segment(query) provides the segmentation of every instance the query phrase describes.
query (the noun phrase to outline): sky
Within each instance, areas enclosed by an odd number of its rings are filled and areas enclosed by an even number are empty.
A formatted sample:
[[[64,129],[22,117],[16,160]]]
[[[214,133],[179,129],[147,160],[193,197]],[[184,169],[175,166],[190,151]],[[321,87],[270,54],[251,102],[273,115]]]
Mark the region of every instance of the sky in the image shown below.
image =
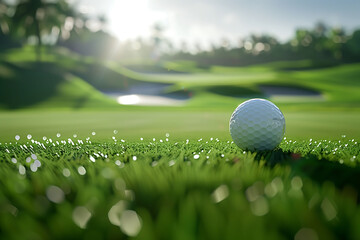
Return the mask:
[[[293,35],[296,28],[312,28],[316,22],[322,21],[331,26],[337,27],[341,26],[350,31],[360,27],[360,0],[354,0],[227,0],[100,0],[72,0],[80,9],[93,15],[103,14],[108,18],[107,30],[121,40],[133,39],[140,36],[145,38],[150,36],[152,27],[156,23],[160,23],[164,28],[163,35],[178,45],[184,41],[190,44],[197,44],[206,45],[212,43],[220,43],[222,39],[226,38],[233,44],[237,43],[239,39],[254,34],[260,34],[265,33],[274,36],[281,41],[289,40]]]

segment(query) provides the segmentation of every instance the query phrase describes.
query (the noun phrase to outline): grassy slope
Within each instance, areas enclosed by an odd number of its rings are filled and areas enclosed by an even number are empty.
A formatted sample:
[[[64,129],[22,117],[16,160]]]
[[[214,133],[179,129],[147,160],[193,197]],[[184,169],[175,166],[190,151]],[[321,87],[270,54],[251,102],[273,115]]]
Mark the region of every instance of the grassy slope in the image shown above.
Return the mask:
[[[29,50],[29,52],[25,51],[20,55],[17,51],[7,56],[3,56],[0,62],[0,109],[24,109],[28,108],[33,109],[40,108],[44,109],[57,108],[75,109],[82,108],[96,108],[117,107],[116,103],[99,92],[91,85],[67,70],[66,64],[76,65],[75,62],[71,62],[72,58],[62,59],[55,59],[53,55],[44,55],[44,62],[38,62],[30,61],[33,52]],[[55,65],[54,61],[58,62]]]
[[[216,66],[208,70],[194,71],[194,66],[183,64],[183,70],[187,69],[193,74],[153,74],[149,75],[136,73],[112,63],[107,63],[107,69],[90,59],[85,59],[61,49],[45,53],[43,57],[44,62],[40,64],[32,62],[35,58],[34,51],[30,48],[13,51],[1,56],[0,73],[3,83],[12,82],[11,89],[1,88],[1,99],[8,104],[19,104],[14,107],[26,107],[30,111],[22,112],[1,112],[0,117],[0,140],[10,140],[17,134],[24,135],[28,133],[41,137],[55,134],[60,132],[70,137],[74,133],[85,135],[94,130],[98,133],[99,139],[108,138],[114,129],[120,130],[123,138],[134,139],[141,137],[162,137],[167,131],[183,138],[195,138],[216,136],[228,139],[228,120],[231,113],[244,98],[235,97],[239,92],[250,97],[259,97],[258,84],[296,85],[318,90],[325,95],[327,101],[271,98],[284,112],[287,122],[287,135],[296,138],[336,138],[344,134],[353,137],[360,136],[359,118],[360,90],[359,80],[360,72],[359,64],[347,65],[330,68],[307,70],[285,71],[286,66],[296,65],[305,68],[309,63],[277,63],[241,68],[233,68]],[[192,98],[186,106],[177,108],[169,107],[146,108],[140,107],[121,107],[101,94],[80,78],[82,77],[94,86],[106,88],[122,88],[140,81],[158,81],[176,84],[168,91],[178,91],[183,88],[192,93]],[[81,112],[54,112],[60,109],[86,109]],[[46,109],[46,112],[32,111],[35,109]]]
[[[192,68],[188,68],[191,74],[154,74],[148,75],[131,72],[114,64],[108,65],[112,70],[136,79],[141,79],[145,81],[167,83],[175,84],[168,91],[182,91],[183,89],[193,93],[193,97],[190,101],[188,106],[192,107],[229,108],[243,99],[230,91],[235,87],[239,89],[240,95],[250,97],[264,97],[258,89],[259,84],[287,86],[295,86],[309,89],[317,91],[324,95],[325,99],[324,101],[318,99],[288,98],[287,99],[274,97],[270,99],[278,104],[283,108],[303,110],[309,109],[320,110],[360,109],[360,97],[358,93],[360,90],[360,64],[353,64],[337,66],[328,68],[310,69],[295,68],[296,64],[308,66],[307,62],[291,63],[285,63],[271,64],[237,68],[235,67],[223,67],[215,66],[207,71],[194,72]],[[226,91],[222,94],[212,92],[211,88],[222,88]],[[286,66],[294,67],[292,71],[286,70]],[[208,104],[211,98],[215,104]]]
[[[98,89],[107,90],[123,89],[140,81],[169,83],[174,85],[169,88],[169,92],[185,90],[192,93],[193,97],[185,107],[215,109],[213,108],[231,109],[243,100],[240,96],[255,97],[264,97],[258,89],[258,84],[289,85],[308,88],[322,93],[327,101],[319,101],[319,99],[307,99],[291,98],[286,100],[275,98],[270,99],[284,108],[304,110],[313,108],[317,110],[322,108],[332,110],[331,108],[360,109],[360,97],[358,93],[360,89],[360,65],[356,64],[309,70],[300,70],[312,65],[305,61],[300,62],[276,63],[245,67],[223,67],[215,66],[206,71],[194,72],[189,63],[183,63],[183,70],[187,69],[192,74],[145,74],[137,73],[120,66],[114,62],[105,63],[106,67],[92,59],[81,57],[60,49],[55,49],[44,54],[43,61],[49,65],[59,68],[57,72],[61,73],[67,72],[84,79]],[[27,48],[21,50],[14,50],[0,57],[17,67],[25,62],[29,65],[35,58],[33,49]],[[4,65],[0,69],[0,74],[5,74],[10,71]],[[15,72],[25,72],[21,67]],[[292,71],[284,70],[288,68],[296,69]],[[36,71],[43,71],[39,66]],[[172,65],[168,63],[169,70]],[[52,103],[46,105],[50,107]]]

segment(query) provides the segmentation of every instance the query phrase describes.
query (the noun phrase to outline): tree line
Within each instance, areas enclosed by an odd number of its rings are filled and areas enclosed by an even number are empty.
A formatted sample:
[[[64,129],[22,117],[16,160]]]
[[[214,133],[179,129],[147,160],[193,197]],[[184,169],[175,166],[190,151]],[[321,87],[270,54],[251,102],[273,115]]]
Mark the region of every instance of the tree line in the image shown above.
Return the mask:
[[[97,22],[100,27],[106,20],[104,16],[91,17],[78,11],[75,7],[71,5],[65,0],[17,0],[10,2],[0,1],[0,49],[19,47],[30,43],[36,46],[37,52],[37,59],[41,61],[41,50],[48,47],[59,45],[62,41],[66,41],[72,35],[77,33],[84,34],[92,29],[89,27],[93,22]]]
[[[164,37],[164,30],[159,23],[153,26],[153,35],[147,39],[141,38],[120,42],[114,37],[102,29],[106,24],[106,18],[102,16],[91,17],[80,12],[65,0],[48,1],[44,0],[19,0],[12,3],[0,2],[0,49],[19,47],[29,43],[36,45],[37,53],[37,59],[41,61],[41,50],[47,47],[61,46],[83,55],[96,57],[98,59],[110,58],[114,60],[126,62],[133,61],[171,61],[186,60],[195,61],[201,68],[213,65],[224,65],[237,66],[278,61],[310,59],[318,63],[331,64],[346,62],[360,62],[360,29],[350,32],[340,27],[332,27],[320,22],[310,29],[297,29],[291,39],[286,42],[281,42],[271,35],[251,35],[240,39],[237,45],[232,45],[224,38],[220,44],[213,44],[211,48],[205,50],[199,45],[194,45],[195,51],[191,51],[188,43],[183,43],[180,48],[176,48],[172,42]]]
[[[297,29],[293,37],[286,42],[282,43],[278,41],[275,37],[268,35],[252,35],[239,40],[238,46],[229,46],[229,42],[225,39],[222,44],[218,46],[214,46],[209,50],[199,50],[194,54],[189,53],[186,48],[173,54],[165,54],[163,58],[169,60],[181,59],[184,60],[192,60],[197,62],[199,66],[222,65],[238,66],[277,61],[304,60],[312,60],[317,64],[322,64],[326,65],[347,62],[356,62],[360,61],[360,29],[347,33],[344,28],[330,27],[321,22],[316,24],[312,29]]]

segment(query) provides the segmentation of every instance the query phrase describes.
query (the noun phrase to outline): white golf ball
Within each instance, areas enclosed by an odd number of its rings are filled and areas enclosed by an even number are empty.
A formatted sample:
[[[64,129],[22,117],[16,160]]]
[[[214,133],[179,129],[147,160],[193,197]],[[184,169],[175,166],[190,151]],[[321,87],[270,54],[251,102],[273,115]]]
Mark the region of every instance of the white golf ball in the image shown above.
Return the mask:
[[[236,108],[231,117],[229,126],[230,128],[230,133],[235,144],[243,150],[271,150],[278,146],[282,140],[285,132],[285,119],[282,113],[278,107],[270,101],[263,99],[251,99],[244,102]]]

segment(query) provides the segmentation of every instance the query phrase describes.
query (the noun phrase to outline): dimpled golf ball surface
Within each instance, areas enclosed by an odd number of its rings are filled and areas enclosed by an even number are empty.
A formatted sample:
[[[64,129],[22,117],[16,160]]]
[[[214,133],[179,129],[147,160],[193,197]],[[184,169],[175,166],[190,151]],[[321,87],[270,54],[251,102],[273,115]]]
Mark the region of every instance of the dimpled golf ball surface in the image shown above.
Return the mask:
[[[230,133],[235,144],[243,150],[271,150],[280,144],[283,138],[285,130],[285,120],[283,115],[279,108],[276,105],[269,101],[264,99],[251,99],[240,104],[233,113],[230,120]]]

